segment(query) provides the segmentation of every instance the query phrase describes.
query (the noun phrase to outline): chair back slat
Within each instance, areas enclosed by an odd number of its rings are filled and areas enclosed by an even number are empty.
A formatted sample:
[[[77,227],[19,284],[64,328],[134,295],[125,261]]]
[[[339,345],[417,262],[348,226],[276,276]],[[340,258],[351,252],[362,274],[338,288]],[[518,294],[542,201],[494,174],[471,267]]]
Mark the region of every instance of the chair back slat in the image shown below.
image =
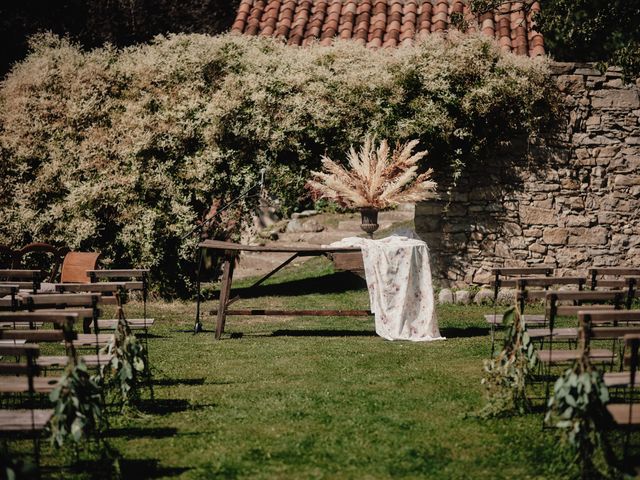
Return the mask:
[[[496,268],[492,268],[491,271],[492,275],[510,276],[519,275],[517,276],[526,275],[550,275],[554,272],[554,267],[550,266],[542,266],[538,267],[516,267]]]
[[[623,310],[601,311],[593,310],[591,306],[584,306],[580,312],[582,316],[589,315],[590,320],[593,324],[604,323],[623,323],[640,322],[640,310]]]
[[[93,318],[94,316],[98,317],[101,313],[100,309],[88,308],[71,308],[67,307],[62,310],[60,309],[39,309],[34,312],[28,312],[31,313],[35,313],[50,314],[54,313],[63,312],[66,314],[76,315],[78,319],[82,319]]]
[[[75,332],[71,331],[66,332],[62,330],[16,330],[0,329],[0,339],[25,340],[32,342],[48,342],[71,341],[78,337]]]
[[[149,269],[105,269],[103,270],[90,270],[87,272],[92,281],[96,281],[99,279],[112,279],[116,278],[123,279],[128,279],[145,280],[149,273]]]
[[[11,322],[24,324],[40,322],[49,323],[56,325],[61,326],[68,322],[73,324],[78,317],[79,317],[77,313],[69,312],[65,310],[61,312],[59,310],[51,313],[42,311],[30,312],[0,312],[0,322]]]
[[[87,272],[96,269],[100,253],[94,252],[69,252],[64,259],[61,272],[61,283],[90,283],[90,278]]]
[[[101,299],[101,294],[97,293],[90,294],[78,293],[69,293],[67,294],[46,294],[28,295],[23,297],[23,301],[30,309],[51,308],[63,308],[68,306],[73,307],[93,307],[99,303]]]
[[[5,375],[37,375],[39,368],[35,365],[31,365],[27,363],[12,363],[0,362],[0,374]]]
[[[60,292],[83,292],[106,293],[112,293],[117,292],[121,289],[127,290],[140,289],[142,288],[142,282],[97,282],[99,283],[77,284],[59,284],[54,287]]]
[[[4,345],[0,344],[0,356],[30,356],[35,359],[39,354],[39,346],[35,344],[11,345]]]

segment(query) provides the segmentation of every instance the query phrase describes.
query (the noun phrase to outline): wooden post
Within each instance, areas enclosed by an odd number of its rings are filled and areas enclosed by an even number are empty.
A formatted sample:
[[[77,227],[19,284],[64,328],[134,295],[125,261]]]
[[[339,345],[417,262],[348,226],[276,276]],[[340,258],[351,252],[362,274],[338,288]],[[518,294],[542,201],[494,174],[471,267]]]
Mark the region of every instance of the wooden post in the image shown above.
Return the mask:
[[[235,264],[235,256],[233,251],[225,251],[224,253],[223,276],[221,285],[216,327],[215,338],[220,339],[224,329],[226,317],[226,313],[231,287],[233,276],[233,272]]]

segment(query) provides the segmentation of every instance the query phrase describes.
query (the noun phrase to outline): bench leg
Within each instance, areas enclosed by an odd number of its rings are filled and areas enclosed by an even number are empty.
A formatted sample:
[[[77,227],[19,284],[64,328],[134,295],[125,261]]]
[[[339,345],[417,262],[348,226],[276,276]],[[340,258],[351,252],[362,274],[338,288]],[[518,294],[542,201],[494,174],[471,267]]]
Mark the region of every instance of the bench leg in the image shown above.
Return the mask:
[[[225,253],[225,258],[223,266],[223,277],[221,285],[216,327],[215,338],[220,339],[225,327],[226,313],[231,287],[235,262],[235,256],[229,253]]]

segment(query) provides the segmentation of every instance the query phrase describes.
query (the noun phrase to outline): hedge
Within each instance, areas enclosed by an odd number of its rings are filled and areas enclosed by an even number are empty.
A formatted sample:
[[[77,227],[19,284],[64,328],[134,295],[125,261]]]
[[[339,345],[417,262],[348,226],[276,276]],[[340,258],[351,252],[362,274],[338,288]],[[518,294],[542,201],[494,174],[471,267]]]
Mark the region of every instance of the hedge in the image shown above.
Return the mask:
[[[359,145],[368,132],[393,142],[420,138],[420,147],[431,150],[424,167],[435,165],[441,174],[456,175],[466,163],[486,161],[494,148],[518,136],[536,137],[554,112],[554,92],[546,60],[503,54],[492,40],[479,36],[434,36],[413,47],[372,50],[345,41],[332,46],[288,47],[273,39],[185,34],[155,38],[151,43],[120,49],[105,47],[86,52],[68,41],[48,34],[31,38],[31,53],[10,72],[0,86],[0,235],[15,246],[33,240],[65,244],[74,249],[102,251],[107,264],[150,267],[163,295],[186,294],[191,286],[196,237],[182,238],[212,204],[228,201],[256,182],[261,168],[268,168],[268,188],[286,214],[309,201],[303,186],[311,170],[318,168],[321,154],[340,160],[350,145]],[[242,225],[227,216],[222,226],[236,235]]]

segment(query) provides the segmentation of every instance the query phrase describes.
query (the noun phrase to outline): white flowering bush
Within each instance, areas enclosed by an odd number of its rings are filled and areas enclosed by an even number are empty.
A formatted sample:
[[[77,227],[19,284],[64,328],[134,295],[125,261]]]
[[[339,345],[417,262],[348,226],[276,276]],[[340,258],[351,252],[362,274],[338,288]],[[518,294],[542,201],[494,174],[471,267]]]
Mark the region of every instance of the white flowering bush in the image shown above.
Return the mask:
[[[306,200],[304,186],[312,170],[319,170],[321,157],[339,158],[351,145],[359,146],[366,133],[400,143],[415,139],[445,166],[483,160],[483,152],[518,135],[536,135],[550,115],[551,84],[545,60],[502,54],[492,40],[476,36],[433,37],[414,47],[372,50],[347,42],[328,47],[291,48],[271,39],[231,36],[175,35],[121,50],[108,47],[88,51],[49,34],[32,38],[31,54],[12,69],[0,87],[0,239],[18,245],[31,240],[63,243],[74,249],[98,249],[111,264],[149,267],[165,294],[187,291],[197,237],[181,239],[214,202],[232,199],[258,180],[261,168],[268,168],[269,192],[280,199],[288,212]]]

